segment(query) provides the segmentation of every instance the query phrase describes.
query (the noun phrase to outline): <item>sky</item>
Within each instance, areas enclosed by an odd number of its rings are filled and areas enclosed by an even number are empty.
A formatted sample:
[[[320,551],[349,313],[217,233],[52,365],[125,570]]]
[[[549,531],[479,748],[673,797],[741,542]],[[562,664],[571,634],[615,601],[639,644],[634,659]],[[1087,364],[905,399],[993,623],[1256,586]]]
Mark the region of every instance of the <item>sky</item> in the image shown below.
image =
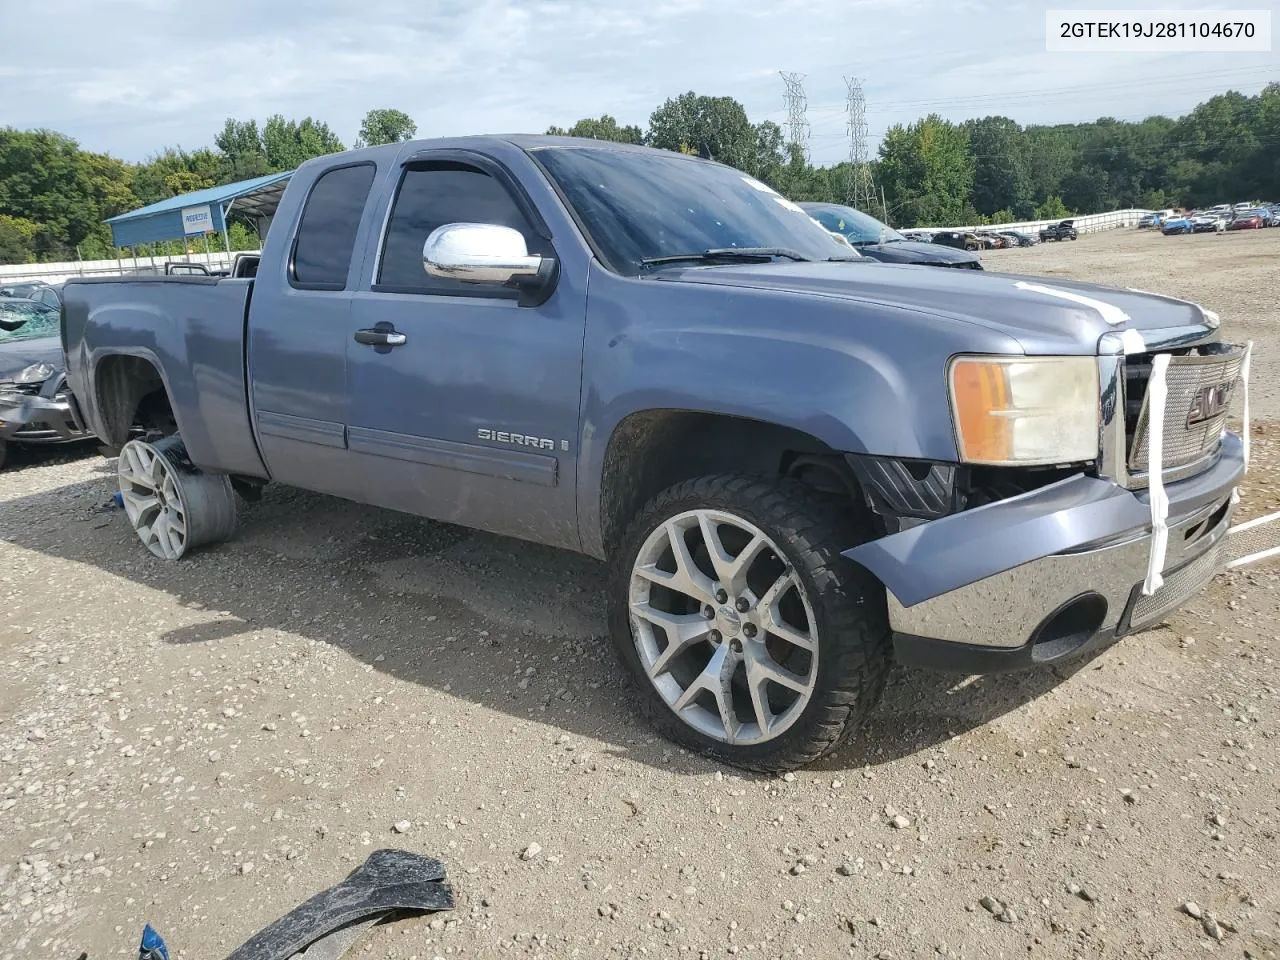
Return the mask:
[[[273,113],[326,121],[349,146],[367,109],[393,106],[414,117],[419,137],[530,132],[605,113],[644,127],[655,106],[687,90],[742,101],[752,121],[786,121],[780,70],[803,73],[813,160],[834,163],[849,154],[845,125],[845,76],[863,81],[872,153],[884,129],[935,112],[953,120],[999,113],[1024,123],[1081,122],[1104,116],[1126,119],[1185,113],[1198,102],[1229,88],[1252,94],[1280,76],[1280,54],[1271,53],[1046,53],[1045,9],[1113,7],[1104,1],[1035,3],[1012,0],[409,0],[230,0],[180,4],[163,0],[0,0],[0,33],[9,38],[0,57],[0,126],[57,129],[90,148],[139,162],[166,146],[207,147],[227,117],[264,119]],[[1268,8],[1275,0],[1163,0],[1159,5],[1128,0],[1125,8]]]

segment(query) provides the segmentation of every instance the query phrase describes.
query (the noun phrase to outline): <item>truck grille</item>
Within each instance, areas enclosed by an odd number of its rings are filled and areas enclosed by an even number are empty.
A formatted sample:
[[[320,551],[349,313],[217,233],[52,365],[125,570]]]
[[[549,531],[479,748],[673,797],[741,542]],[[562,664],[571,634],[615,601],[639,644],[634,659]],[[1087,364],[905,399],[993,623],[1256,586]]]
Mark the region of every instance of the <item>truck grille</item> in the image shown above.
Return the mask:
[[[1236,345],[1212,344],[1205,347],[1172,352],[1166,377],[1167,396],[1163,421],[1163,463],[1165,472],[1196,465],[1216,450],[1228,418],[1230,402],[1234,395],[1244,357],[1244,348]],[[1147,391],[1154,354],[1136,354],[1126,358],[1126,429],[1128,445],[1128,464],[1133,486],[1144,486],[1149,452],[1150,427]]]

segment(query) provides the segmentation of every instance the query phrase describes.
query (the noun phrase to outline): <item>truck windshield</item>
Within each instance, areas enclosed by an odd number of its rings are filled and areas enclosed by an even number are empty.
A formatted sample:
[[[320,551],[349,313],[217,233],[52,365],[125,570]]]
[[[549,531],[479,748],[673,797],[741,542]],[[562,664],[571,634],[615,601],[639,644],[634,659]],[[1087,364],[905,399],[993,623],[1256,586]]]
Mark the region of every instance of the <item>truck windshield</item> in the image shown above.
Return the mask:
[[[533,153],[567,201],[606,261],[618,272],[637,275],[646,261],[736,248],[781,249],[814,260],[847,257],[853,253],[821,227],[805,211],[764,184],[730,167],[671,153],[556,146],[535,148]]]

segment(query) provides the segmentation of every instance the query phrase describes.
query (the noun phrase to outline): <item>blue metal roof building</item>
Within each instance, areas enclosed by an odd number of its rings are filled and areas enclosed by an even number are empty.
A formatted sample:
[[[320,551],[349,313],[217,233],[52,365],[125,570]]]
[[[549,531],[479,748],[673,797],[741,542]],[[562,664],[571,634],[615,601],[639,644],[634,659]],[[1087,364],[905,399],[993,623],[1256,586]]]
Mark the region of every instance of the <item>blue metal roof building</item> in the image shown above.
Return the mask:
[[[258,220],[268,218],[273,215],[288,180],[293,174],[289,171],[210,188],[170,198],[106,220],[111,229],[115,247],[131,247],[166,240],[179,240],[212,232],[226,234],[226,218],[232,210]]]

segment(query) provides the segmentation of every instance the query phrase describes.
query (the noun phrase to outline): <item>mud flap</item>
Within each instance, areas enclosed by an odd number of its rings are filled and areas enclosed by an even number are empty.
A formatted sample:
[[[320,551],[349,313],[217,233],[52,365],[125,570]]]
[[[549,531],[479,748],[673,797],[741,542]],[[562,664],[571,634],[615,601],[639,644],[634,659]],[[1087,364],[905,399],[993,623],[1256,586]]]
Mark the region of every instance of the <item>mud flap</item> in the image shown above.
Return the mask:
[[[259,932],[228,956],[226,960],[287,960],[305,950],[306,960],[330,960],[341,955],[374,923],[400,911],[419,912],[452,909],[454,905],[452,889],[443,881],[445,874],[443,864],[435,859],[395,849],[382,849],[374,852],[343,881],[317,894]]]

